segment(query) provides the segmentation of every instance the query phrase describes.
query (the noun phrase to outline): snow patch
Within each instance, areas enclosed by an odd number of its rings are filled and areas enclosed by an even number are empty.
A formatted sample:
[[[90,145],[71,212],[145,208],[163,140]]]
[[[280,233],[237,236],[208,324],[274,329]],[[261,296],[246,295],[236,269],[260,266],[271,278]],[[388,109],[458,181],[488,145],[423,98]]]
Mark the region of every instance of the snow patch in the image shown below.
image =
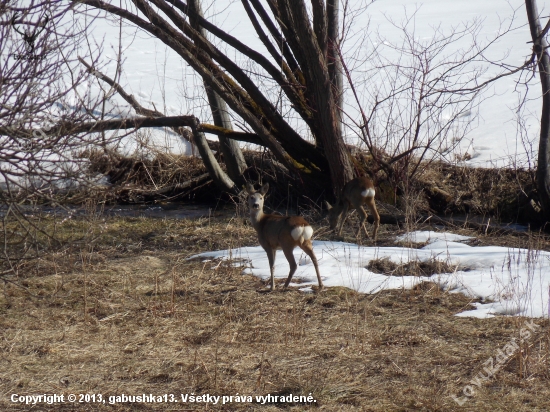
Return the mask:
[[[411,288],[424,281],[434,282],[444,290],[482,299],[476,304],[476,309],[463,312],[457,316],[487,317],[520,315],[530,317],[547,317],[550,280],[550,252],[494,246],[469,246],[461,243],[472,238],[447,232],[417,231],[398,237],[398,241],[410,239],[416,242],[430,242],[425,247],[418,249],[402,247],[366,247],[351,243],[324,241],[314,241],[313,245],[323,282],[326,287],[342,286],[364,293],[374,293],[387,289]],[[386,258],[398,264],[405,264],[413,260],[426,261],[435,259],[447,262],[457,268],[451,273],[441,273],[430,276],[388,276],[371,272],[366,267],[371,260]],[[242,265],[243,260],[250,263],[243,273],[251,274],[266,280],[270,278],[270,270],[266,252],[259,246],[202,253],[189,258],[212,259],[234,259],[235,265]],[[293,253],[300,264],[293,278],[300,279],[299,288],[303,289],[317,284],[315,270],[311,260],[297,247]],[[287,279],[289,270],[287,259],[279,258],[275,267],[275,277]]]

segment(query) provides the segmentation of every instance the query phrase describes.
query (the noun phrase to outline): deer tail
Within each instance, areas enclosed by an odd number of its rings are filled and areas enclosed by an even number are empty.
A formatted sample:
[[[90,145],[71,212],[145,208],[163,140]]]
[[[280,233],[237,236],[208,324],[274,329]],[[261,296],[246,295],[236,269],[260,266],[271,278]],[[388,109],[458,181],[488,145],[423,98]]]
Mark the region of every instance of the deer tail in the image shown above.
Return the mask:
[[[299,241],[301,243],[306,240],[312,239],[311,238],[313,234],[313,229],[312,227],[308,225],[309,226],[297,226],[293,228],[290,234],[295,241]]]

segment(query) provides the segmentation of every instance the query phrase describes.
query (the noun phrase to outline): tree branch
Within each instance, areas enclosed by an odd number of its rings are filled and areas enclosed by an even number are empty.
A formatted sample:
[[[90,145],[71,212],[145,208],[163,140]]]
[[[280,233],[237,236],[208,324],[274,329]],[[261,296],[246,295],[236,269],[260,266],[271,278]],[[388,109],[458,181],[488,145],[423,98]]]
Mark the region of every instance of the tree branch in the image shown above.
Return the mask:
[[[75,123],[67,122],[59,124],[47,131],[38,129],[32,130],[15,130],[9,127],[0,127],[0,135],[9,136],[16,136],[30,139],[33,135],[37,133],[56,136],[64,136],[72,134],[99,132],[112,130],[135,129],[154,127],[168,127],[176,129],[183,127],[192,127],[194,116],[186,116],[139,117],[107,120],[79,123]],[[242,132],[226,129],[209,124],[204,124],[200,123],[197,127],[198,131],[226,137],[236,140],[261,146],[266,146],[257,134]]]
[[[142,0],[133,0],[142,12],[151,19],[151,23],[147,22],[133,14],[99,0],[78,0],[81,2],[122,17],[128,20],[154,35],[178,53],[228,104],[235,111],[247,122],[279,160],[289,168],[307,173],[314,173],[327,168],[326,160],[320,151],[313,145],[306,141],[290,127],[278,112],[240,68],[214,48],[199,35],[196,39],[199,44],[204,45],[209,53],[216,54],[216,58],[227,59],[227,70],[236,76],[237,81],[243,81],[250,87],[249,91],[254,93],[254,99],[231,78],[209,59],[204,59],[204,52],[175,29]],[[277,137],[283,142],[284,146],[274,137],[273,131],[277,133]]]

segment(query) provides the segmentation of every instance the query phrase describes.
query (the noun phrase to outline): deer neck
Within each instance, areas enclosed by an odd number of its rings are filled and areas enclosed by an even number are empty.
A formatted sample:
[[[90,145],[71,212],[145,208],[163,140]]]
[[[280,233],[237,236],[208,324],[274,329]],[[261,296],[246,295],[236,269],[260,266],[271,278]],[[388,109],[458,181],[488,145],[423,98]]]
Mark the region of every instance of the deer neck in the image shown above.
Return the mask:
[[[251,222],[256,231],[259,227],[260,222],[266,214],[263,213],[263,209],[256,210],[252,209],[251,208],[250,213]]]

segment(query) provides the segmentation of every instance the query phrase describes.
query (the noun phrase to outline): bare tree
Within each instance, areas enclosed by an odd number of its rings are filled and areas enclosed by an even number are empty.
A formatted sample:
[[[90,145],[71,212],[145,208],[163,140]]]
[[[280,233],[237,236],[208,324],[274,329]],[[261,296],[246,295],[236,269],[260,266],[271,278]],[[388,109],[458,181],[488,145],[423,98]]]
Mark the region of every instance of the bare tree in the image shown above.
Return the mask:
[[[31,4],[25,7],[12,7],[2,15],[0,23],[0,44],[2,51],[0,93],[0,172],[4,189],[12,194],[19,190],[24,192],[27,184],[40,184],[45,187],[56,185],[62,186],[69,181],[68,171],[75,165],[71,148],[86,141],[85,137],[79,140],[67,133],[51,133],[61,124],[78,124],[89,118],[85,110],[93,110],[99,100],[93,101],[86,95],[84,83],[88,75],[79,65],[76,56],[78,43],[83,37],[81,22],[67,18],[70,8],[60,2],[53,2],[46,7],[42,4]],[[71,173],[78,173],[76,168]]]
[[[370,44],[363,60],[350,67],[341,52],[341,40],[347,27],[340,28],[339,1],[313,0],[307,8],[305,0],[268,0],[242,0],[243,8],[269,56],[258,50],[254,50],[200,15],[194,1],[188,4],[178,0],[133,0],[132,5],[123,8],[102,0],[82,0],[78,6],[105,10],[148,32],[166,44],[182,57],[204,80],[211,103],[217,96],[226,102],[230,111],[254,132],[238,136],[228,129],[226,120],[214,119],[214,127],[198,124],[196,130],[216,129],[218,135],[249,141],[251,137],[270,150],[278,161],[292,171],[299,173],[305,181],[314,183],[332,192],[353,178],[352,158],[344,142],[342,129],[343,91],[342,72],[346,73],[349,85],[355,95],[359,113],[347,113],[347,125],[363,140],[378,166],[396,181],[411,177],[431,159],[451,159],[473,116],[482,89],[492,81],[514,72],[503,66],[502,73],[487,81],[480,80],[488,64],[500,64],[485,58],[485,52],[510,29],[505,27],[492,41],[481,44],[476,38],[481,26],[479,21],[447,31],[438,30],[431,41],[418,40],[410,27],[414,27],[412,18],[402,24],[402,43],[387,43],[397,57],[392,60],[380,53],[374,34],[365,37]],[[297,116],[314,140],[310,141],[299,134],[294,121]],[[470,38],[471,45],[464,49],[451,51],[456,41]],[[233,52],[238,53],[240,63],[228,56]],[[358,80],[355,74],[361,70],[364,77]],[[224,46],[217,47],[208,35]],[[228,113],[223,109],[214,109],[214,113]],[[273,89],[281,90],[281,95],[273,93]]]
[[[479,40],[482,22],[478,20],[451,28],[436,27],[431,37],[420,36],[415,31],[415,12],[400,22],[389,21],[401,35],[390,39],[374,34],[365,37],[360,59],[350,60],[353,64],[344,61],[343,66],[357,111],[346,111],[345,121],[349,130],[356,134],[369,150],[376,170],[383,170],[395,187],[405,188],[408,182],[435,160],[453,162],[464,159],[467,154],[458,153],[459,147],[475,119],[478,107],[485,97],[482,93],[487,85],[499,79],[519,72],[529,65],[528,61],[520,67],[508,67],[500,61],[486,57],[490,48],[513,28],[514,16],[502,23],[499,31],[494,37],[483,42]],[[488,69],[497,66],[498,73],[485,80]]]
[[[230,130],[229,118],[214,118],[214,125],[203,124],[192,114],[170,117],[156,110],[142,107],[117,83],[101,73],[93,63],[87,63],[87,70],[109,84],[143,117],[111,119],[89,117],[78,123],[62,122],[49,133],[54,135],[158,126],[191,128],[201,155],[213,178],[222,190],[235,191],[234,179],[242,173],[243,164],[236,151],[224,155],[226,161],[235,160],[234,166],[228,165],[228,177],[218,165],[203,134],[214,133],[222,138],[250,142],[264,146],[289,170],[299,173],[305,182],[314,184],[330,192],[336,191],[353,177],[352,158],[342,136],[343,85],[341,73],[345,73],[359,109],[357,113],[346,113],[348,130],[353,130],[367,146],[377,166],[396,182],[404,182],[434,159],[452,159],[454,149],[466,132],[482,88],[502,75],[481,83],[480,76],[485,72],[476,64],[487,63],[484,53],[493,43],[480,44],[475,40],[481,23],[477,22],[446,32],[438,31],[430,41],[419,41],[409,26],[414,26],[411,19],[402,23],[402,43],[387,43],[397,57],[391,59],[379,52],[374,34],[365,37],[368,47],[364,58],[351,68],[341,53],[341,41],[347,28],[340,29],[339,1],[314,0],[308,9],[305,1],[273,0],[242,0],[243,8],[269,56],[250,47],[201,16],[195,0],[188,4],[175,0],[136,0],[125,8],[102,0],[79,0],[71,4],[84,13],[103,10],[148,32],[166,44],[187,62],[203,78],[214,114],[229,113],[245,126],[242,132]],[[456,40],[471,37],[471,47],[450,53]],[[307,127],[310,136],[301,136],[296,127],[296,118]],[[502,76],[514,72],[504,67]],[[228,110],[220,106],[221,99],[228,105]],[[237,60],[229,57],[233,52],[240,56]],[[504,29],[493,42],[504,34]]]
[[[540,23],[536,0],[525,0],[525,3],[533,45],[533,52],[531,60],[534,64],[536,57],[542,90],[542,111],[541,120],[537,172],[536,170],[537,188],[544,216],[545,222],[550,222],[550,58],[548,54],[548,44],[546,40],[546,36],[550,28],[550,19],[543,29]]]
[[[327,6],[321,1],[312,2],[312,16],[309,15],[304,1],[269,1],[267,10],[258,0],[243,1],[243,5],[271,59],[243,43],[203,18],[190,7],[181,1],[141,0],[134,1],[135,9],[119,7],[100,0],[78,1],[79,7],[91,6],[121,17],[157,37],[180,55],[203,79],[206,84],[225,101],[232,111],[242,118],[277,159],[289,169],[299,173],[307,180],[328,188],[327,182],[332,182],[332,187],[340,187],[353,176],[349,153],[344,143],[339,120],[338,96],[329,76],[329,59]],[[266,90],[274,85],[281,89],[285,97],[284,108],[294,110],[310,130],[315,142],[310,142],[298,134],[285,118],[271,95]],[[190,24],[189,17],[199,26],[247,58],[259,72],[253,74],[243,69]],[[268,79],[270,85],[263,90],[259,85],[258,78]]]
[[[337,107],[338,107],[338,114],[341,131],[343,133],[342,111],[344,104],[343,73],[340,53],[341,45],[340,18],[340,0],[327,0],[326,8],[327,12],[327,57],[328,61],[329,77],[332,85]]]
[[[47,232],[25,213],[26,207],[38,203],[44,204],[58,202],[77,181],[83,184],[90,182],[84,171],[85,160],[77,155],[94,142],[85,135],[76,138],[69,130],[65,133],[55,133],[61,123],[76,125],[90,118],[85,109],[94,109],[94,103],[86,94],[84,85],[88,74],[80,68],[76,56],[79,46],[85,38],[81,20],[71,17],[72,5],[58,1],[46,3],[29,2],[20,7],[16,2],[3,4],[0,17],[0,211],[2,222],[3,245],[0,257],[0,273],[9,274],[17,273],[18,264],[30,254],[40,251]]]

